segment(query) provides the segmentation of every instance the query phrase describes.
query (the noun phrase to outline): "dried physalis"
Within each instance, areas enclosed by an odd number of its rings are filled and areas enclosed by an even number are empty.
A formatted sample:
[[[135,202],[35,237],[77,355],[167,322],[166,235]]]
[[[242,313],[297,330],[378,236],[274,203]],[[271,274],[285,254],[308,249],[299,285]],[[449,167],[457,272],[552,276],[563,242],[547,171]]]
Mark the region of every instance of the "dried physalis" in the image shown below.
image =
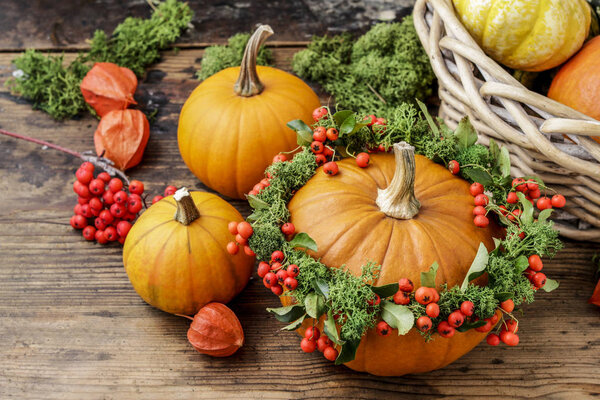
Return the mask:
[[[101,117],[114,110],[123,110],[132,104],[137,104],[133,98],[137,85],[137,79],[134,73],[130,69],[122,67],[112,63],[96,63],[83,79],[80,86],[84,99],[96,112]]]
[[[212,356],[219,357],[226,357],[231,355],[237,351],[244,343],[244,336],[241,324],[233,311],[223,304],[214,302],[206,305],[196,314],[190,327],[187,334],[188,340],[198,352]]]
[[[115,110],[108,113],[102,118],[94,135],[95,148],[98,155],[102,155],[115,163],[115,167],[125,170],[138,164],[141,160],[147,143],[149,138],[149,124],[145,115],[140,110],[125,109],[127,110]]]

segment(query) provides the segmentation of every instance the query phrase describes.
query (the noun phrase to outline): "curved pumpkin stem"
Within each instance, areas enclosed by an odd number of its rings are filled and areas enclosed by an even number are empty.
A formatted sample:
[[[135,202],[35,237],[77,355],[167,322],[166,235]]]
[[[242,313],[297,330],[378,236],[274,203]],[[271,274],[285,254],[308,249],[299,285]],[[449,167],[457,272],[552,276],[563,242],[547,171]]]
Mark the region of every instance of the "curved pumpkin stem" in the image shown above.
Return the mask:
[[[414,147],[404,142],[394,144],[393,148],[395,156],[396,170],[393,178],[389,186],[385,189],[378,189],[378,194],[376,202],[382,212],[391,217],[399,219],[412,219],[418,212],[420,207],[420,203],[416,198],[414,194],[415,166]]]
[[[250,38],[246,46],[241,64],[239,77],[234,86],[235,93],[244,97],[250,97],[259,94],[264,90],[264,86],[259,79],[256,68],[256,63],[259,50],[268,37],[274,33],[272,29],[269,25],[259,25],[256,30]]]
[[[187,226],[195,220],[201,216],[187,188],[183,187],[175,191],[177,192],[173,196],[177,204],[177,209],[175,214],[174,219],[182,224]]]

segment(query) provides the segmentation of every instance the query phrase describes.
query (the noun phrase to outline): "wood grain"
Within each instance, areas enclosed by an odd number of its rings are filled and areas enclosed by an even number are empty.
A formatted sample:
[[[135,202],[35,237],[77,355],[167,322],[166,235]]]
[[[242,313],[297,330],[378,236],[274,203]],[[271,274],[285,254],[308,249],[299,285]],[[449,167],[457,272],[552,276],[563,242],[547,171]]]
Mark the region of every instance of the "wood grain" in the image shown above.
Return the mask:
[[[585,303],[595,285],[591,258],[598,247],[590,243],[569,242],[554,260],[546,262],[545,273],[561,282],[560,288],[551,294],[540,293],[538,302],[526,307],[520,326],[521,344],[516,348],[480,346],[450,366],[428,374],[394,378],[375,377],[334,366],[318,354],[301,354],[297,334],[278,331],[281,325],[263,310],[279,303],[255,278],[231,306],[241,320],[247,343],[237,354],[224,360],[197,354],[185,340],[189,321],[158,311],[145,304],[134,292],[123,269],[119,245],[103,246],[87,242],[67,224],[76,200],[71,187],[78,161],[55,151],[0,136],[0,388],[0,398],[63,399],[164,399],[205,398],[315,399],[341,398],[376,399],[386,398],[421,399],[427,396],[450,398],[518,398],[577,399],[596,398],[600,393],[600,308]],[[136,94],[142,105],[161,104],[142,165],[130,171],[130,176],[145,182],[148,193],[157,194],[168,184],[207,190],[184,166],[177,149],[176,132],[179,108],[197,83],[193,78],[203,51],[192,49],[166,55],[149,73]],[[0,87],[0,128],[41,138],[80,151],[92,148],[96,120],[89,115],[59,124]],[[10,61],[17,54],[5,53],[0,54],[0,85],[11,75]],[[276,63],[289,71],[289,59],[298,48],[275,48]],[[245,202],[231,202],[246,216],[249,210]]]

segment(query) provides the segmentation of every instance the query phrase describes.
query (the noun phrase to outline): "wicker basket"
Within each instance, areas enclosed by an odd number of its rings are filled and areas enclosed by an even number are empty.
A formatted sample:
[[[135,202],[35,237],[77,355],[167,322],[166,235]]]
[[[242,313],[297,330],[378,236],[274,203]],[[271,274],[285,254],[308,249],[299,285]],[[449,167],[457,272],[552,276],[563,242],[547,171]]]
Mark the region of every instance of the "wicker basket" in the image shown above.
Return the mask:
[[[600,145],[588,136],[600,136],[600,122],[537,93],[528,90],[504,69],[484,53],[457,18],[451,0],[417,0],[414,10],[414,24],[439,82],[440,109],[439,116],[453,129],[462,117],[467,114],[478,132],[481,144],[487,144],[490,137],[509,149],[512,165],[511,172],[513,176],[538,175],[548,186],[565,195],[568,204],[555,215],[556,224],[562,235],[573,239],[600,242]]]

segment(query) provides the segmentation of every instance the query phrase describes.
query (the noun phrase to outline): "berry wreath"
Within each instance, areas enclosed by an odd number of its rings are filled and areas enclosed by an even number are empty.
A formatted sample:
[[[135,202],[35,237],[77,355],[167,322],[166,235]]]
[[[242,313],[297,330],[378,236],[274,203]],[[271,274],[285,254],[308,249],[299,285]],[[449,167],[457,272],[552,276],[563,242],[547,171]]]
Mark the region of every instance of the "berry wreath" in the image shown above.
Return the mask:
[[[283,330],[305,329],[300,348],[306,352],[321,351],[327,359],[339,364],[352,362],[357,356],[357,348],[368,332],[381,336],[406,335],[415,327],[425,343],[454,336],[456,332],[488,333],[487,342],[493,346],[502,342],[510,346],[518,345],[518,322],[513,312],[514,308],[533,301],[535,292],[540,288],[548,292],[558,287],[558,283],[545,277],[541,256],[552,256],[563,246],[549,218],[553,208],[565,206],[564,196],[557,194],[546,198],[548,188],[536,176],[511,179],[509,153],[490,139],[488,147],[477,143],[477,134],[466,116],[453,132],[440,120],[435,121],[420,102],[422,116],[413,105],[404,104],[389,114],[389,121],[372,115],[362,116],[346,109],[332,113],[327,106],[316,109],[313,115],[315,122],[312,128],[298,119],[287,124],[296,131],[299,147],[290,161],[285,154],[278,154],[266,171],[266,178],[256,184],[247,197],[253,212],[244,223],[230,223],[230,232],[237,237],[227,246],[230,253],[237,254],[241,245],[246,254],[256,255],[260,261],[257,272],[267,288],[280,297],[284,307],[266,309],[280,321],[288,324]],[[414,196],[415,153],[447,168],[452,175],[436,164],[445,177],[466,185],[473,219],[469,229],[500,232],[499,238],[488,236],[488,247],[481,241],[469,268],[465,265],[458,282],[436,281],[439,259],[428,268],[420,269],[420,285],[417,289],[410,279],[402,278],[381,286],[375,285],[382,273],[382,266],[369,260],[357,270],[352,271],[345,264],[330,268],[317,258],[317,242],[305,232],[296,232],[287,203],[317,174],[322,188],[328,178],[354,174],[359,168],[373,168],[371,161],[391,150],[394,154],[395,164],[394,177],[385,191],[378,187],[377,205],[390,217],[409,219],[419,210],[419,202]],[[449,362],[412,370],[410,372],[435,369]],[[482,339],[481,335],[463,354]]]

